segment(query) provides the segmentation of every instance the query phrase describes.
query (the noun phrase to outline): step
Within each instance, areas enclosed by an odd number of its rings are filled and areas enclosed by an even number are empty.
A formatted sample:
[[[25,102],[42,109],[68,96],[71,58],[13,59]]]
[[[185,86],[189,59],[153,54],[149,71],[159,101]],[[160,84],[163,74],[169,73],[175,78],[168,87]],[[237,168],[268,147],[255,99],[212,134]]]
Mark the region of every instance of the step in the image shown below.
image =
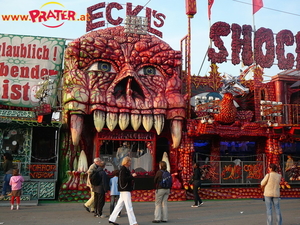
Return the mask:
[[[21,195],[21,201],[30,201],[31,199],[30,200],[30,195]],[[4,196],[4,198],[0,199],[0,202],[10,201],[11,200],[11,196],[6,196],[8,195]]]

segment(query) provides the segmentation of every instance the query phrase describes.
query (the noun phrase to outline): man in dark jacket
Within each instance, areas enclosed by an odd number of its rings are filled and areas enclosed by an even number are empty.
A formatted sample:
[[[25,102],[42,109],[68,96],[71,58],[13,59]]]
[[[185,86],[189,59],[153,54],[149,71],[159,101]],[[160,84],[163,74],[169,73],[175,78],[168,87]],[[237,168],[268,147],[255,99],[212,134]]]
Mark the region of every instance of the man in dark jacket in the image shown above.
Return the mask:
[[[109,189],[109,184],[107,175],[105,171],[104,170],[105,166],[105,162],[104,161],[100,161],[99,166],[96,171],[101,178],[101,180],[100,184],[96,186],[94,185],[92,185],[92,190],[94,193],[94,202],[95,212],[94,216],[98,217],[105,218],[106,216],[102,214],[102,212],[105,202],[105,194]]]

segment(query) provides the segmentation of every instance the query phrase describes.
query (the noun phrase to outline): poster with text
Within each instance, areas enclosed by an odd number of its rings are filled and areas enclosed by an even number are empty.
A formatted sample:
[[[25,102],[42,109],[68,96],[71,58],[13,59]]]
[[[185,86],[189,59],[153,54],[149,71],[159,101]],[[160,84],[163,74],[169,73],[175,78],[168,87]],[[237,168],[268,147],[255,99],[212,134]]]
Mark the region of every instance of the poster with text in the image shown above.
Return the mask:
[[[62,72],[63,55],[65,46],[65,39],[59,38],[32,36],[5,34],[0,34],[0,104],[5,105],[31,108],[40,104],[41,103],[46,103],[55,106],[57,97],[57,88]]]

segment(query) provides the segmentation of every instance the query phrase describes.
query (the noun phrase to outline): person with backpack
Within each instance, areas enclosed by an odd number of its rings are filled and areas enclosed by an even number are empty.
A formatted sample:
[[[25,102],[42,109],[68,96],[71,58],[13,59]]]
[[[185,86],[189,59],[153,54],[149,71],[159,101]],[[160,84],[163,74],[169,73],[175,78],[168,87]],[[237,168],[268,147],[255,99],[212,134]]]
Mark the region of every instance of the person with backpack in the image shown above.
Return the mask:
[[[199,207],[204,204],[203,203],[199,195],[198,190],[201,186],[201,180],[202,172],[200,168],[200,163],[198,162],[196,163],[194,163],[193,167],[194,169],[193,174],[189,182],[191,184],[193,184],[193,189],[194,201],[194,205],[190,206],[193,207]]]
[[[90,198],[87,202],[83,204],[83,207],[87,210],[85,211],[90,212],[94,213],[94,192],[92,190],[92,185],[90,181],[90,177],[93,173],[99,166],[100,160],[101,162],[100,158],[96,157],[98,158],[94,158],[94,162],[89,168],[87,172],[88,174],[87,181],[87,185],[90,189]]]
[[[156,188],[155,197],[155,203],[154,220],[151,222],[155,223],[166,222],[168,221],[168,211],[167,204],[168,198],[170,194],[170,190],[172,186],[172,178],[171,174],[167,171],[167,165],[165,161],[160,161],[159,164],[159,169],[156,173],[155,177],[154,178],[154,184]]]
[[[105,165],[106,165],[104,161],[100,161],[99,166],[90,177],[90,181],[92,185],[92,190],[94,193],[94,203],[95,211],[94,216],[97,217],[105,218],[106,217],[103,213],[102,215],[103,208],[105,204],[105,194],[109,189],[109,184],[107,175],[105,171],[104,172]]]

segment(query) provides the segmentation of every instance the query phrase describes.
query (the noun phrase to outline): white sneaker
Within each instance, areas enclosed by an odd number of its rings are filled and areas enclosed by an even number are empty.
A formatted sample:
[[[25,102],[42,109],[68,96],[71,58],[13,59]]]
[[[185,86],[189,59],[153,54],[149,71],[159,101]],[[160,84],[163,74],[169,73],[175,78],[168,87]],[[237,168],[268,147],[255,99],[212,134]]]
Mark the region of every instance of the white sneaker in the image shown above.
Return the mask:
[[[99,217],[102,218],[106,218],[106,215],[103,214]]]
[[[13,204],[12,206],[11,204],[11,210],[15,209],[14,208]]]
[[[194,207],[199,207],[199,205],[192,205],[191,207],[196,208]]]
[[[19,205],[17,205],[16,210],[19,210]]]
[[[202,201],[199,205],[200,206],[204,204]]]

